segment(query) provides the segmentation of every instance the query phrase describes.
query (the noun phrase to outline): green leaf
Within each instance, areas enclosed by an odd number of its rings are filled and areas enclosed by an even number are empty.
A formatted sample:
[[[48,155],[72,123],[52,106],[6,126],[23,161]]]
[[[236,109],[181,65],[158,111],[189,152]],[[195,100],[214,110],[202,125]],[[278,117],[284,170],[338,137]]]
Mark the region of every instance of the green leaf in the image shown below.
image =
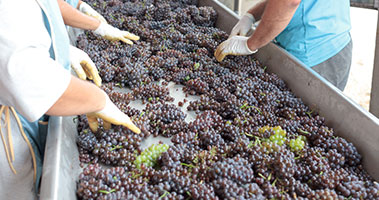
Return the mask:
[[[123,88],[122,87],[121,83],[116,83],[115,86],[118,86],[119,88]]]
[[[112,189],[108,191],[104,190],[99,190],[98,192],[106,194],[109,194],[116,191],[115,189]]]
[[[76,123],[78,120],[78,116],[77,116],[73,118],[73,123]]]
[[[313,110],[310,111],[305,113],[311,118],[312,117],[311,114],[315,111]]]
[[[278,179],[277,178],[273,181],[272,186],[276,186],[275,185]]]
[[[304,134],[310,134],[310,132],[302,130],[303,129],[299,129],[297,130]]]
[[[181,165],[191,168],[195,168],[197,167],[191,164],[184,163],[180,163]]]
[[[120,149],[124,147],[120,145],[113,145],[113,148],[110,149],[110,151],[114,151],[116,149]]]
[[[171,194],[167,191],[165,191],[163,195],[159,197],[159,199],[163,198],[169,194]]]
[[[247,105],[249,104],[246,103],[244,104],[239,108],[245,110],[247,109]]]
[[[271,179],[272,173],[270,173],[267,179],[269,182]]]
[[[212,157],[216,155],[217,151],[217,147],[215,146],[213,146],[210,151]]]
[[[186,81],[190,80],[190,76],[188,75],[183,79]]]
[[[199,63],[195,63],[194,66],[194,70],[197,70],[200,66],[200,64]]]
[[[242,133],[245,134],[247,136],[252,137],[256,137],[253,135],[249,134],[245,132]]]
[[[266,180],[266,177],[264,176],[260,173],[258,173],[259,176]]]
[[[131,173],[133,173],[132,178],[133,179],[135,179],[142,175],[142,173],[138,174],[134,174],[134,172]]]

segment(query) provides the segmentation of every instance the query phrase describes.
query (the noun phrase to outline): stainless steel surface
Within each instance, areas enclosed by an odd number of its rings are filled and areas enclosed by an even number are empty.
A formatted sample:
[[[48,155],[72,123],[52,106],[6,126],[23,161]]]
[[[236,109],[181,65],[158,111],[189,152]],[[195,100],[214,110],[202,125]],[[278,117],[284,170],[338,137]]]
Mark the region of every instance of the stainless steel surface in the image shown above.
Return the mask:
[[[77,134],[76,123],[73,122],[73,117],[51,117],[49,121],[47,141],[46,142],[45,156],[44,160],[40,196],[40,200],[48,200],[52,199],[56,200],[60,199],[64,200],[68,199],[71,200],[76,199],[76,181],[78,178],[80,172],[79,161],[79,155],[76,143]]]
[[[272,43],[259,50],[256,56],[263,64],[267,66],[269,71],[277,74],[284,79],[293,92],[299,97],[308,105],[320,112],[320,114],[326,118],[329,126],[334,128],[339,135],[354,143],[363,157],[363,162],[366,170],[374,177],[379,180],[379,171],[376,166],[379,166],[379,120],[352,101],[347,98],[333,86],[328,83],[321,77],[301,64],[298,60],[274,44]],[[50,123],[46,147],[46,152],[41,189],[41,199],[76,199],[75,193],[76,189],[76,181],[81,169],[79,166],[77,146],[75,141],[77,133],[73,119],[68,117],[60,118],[52,117]],[[212,6],[217,10],[218,14],[217,27],[229,32],[238,20],[238,16],[229,10],[219,2],[214,0],[200,0],[200,6]],[[180,86],[172,86],[170,89],[170,94],[180,92]],[[174,104],[180,99],[176,99]],[[188,116],[192,118],[195,116]]]

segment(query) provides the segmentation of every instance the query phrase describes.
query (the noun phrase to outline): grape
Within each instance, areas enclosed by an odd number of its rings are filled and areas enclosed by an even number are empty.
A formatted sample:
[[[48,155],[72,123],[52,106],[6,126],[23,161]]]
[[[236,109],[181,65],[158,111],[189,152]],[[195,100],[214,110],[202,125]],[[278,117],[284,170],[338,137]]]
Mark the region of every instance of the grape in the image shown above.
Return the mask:
[[[139,156],[137,156],[134,162],[137,168],[141,168],[141,166],[142,164],[146,166],[147,167],[153,167],[155,164],[159,156],[164,152],[168,150],[169,146],[166,144],[154,144],[142,152]]]
[[[80,166],[85,167],[79,177],[77,188],[77,199],[264,199],[378,199],[379,184],[373,180],[362,167],[362,157],[352,143],[336,135],[333,129],[327,126],[324,118],[298,98],[277,75],[267,72],[265,66],[253,56],[229,56],[220,63],[214,57],[215,48],[228,38],[228,34],[214,26],[217,19],[217,12],[212,7],[197,7],[198,0],[146,0],[142,1],[120,0],[88,0],[89,4],[106,18],[111,25],[138,35],[140,39],[130,46],[119,41],[109,41],[87,31],[79,35],[77,46],[88,54],[96,65],[103,82],[102,88],[120,110],[129,116],[142,132],[136,135],[123,126],[113,125],[110,130],[104,130],[101,119],[98,133],[91,132],[85,115],[78,116],[78,132],[77,143],[79,151]],[[174,104],[169,91],[169,81],[182,85],[185,95],[200,95],[198,100],[190,101],[186,99]],[[171,138],[172,145],[156,144],[142,151],[141,142],[151,135]],[[131,107],[130,102],[140,99],[147,106],[141,111]],[[197,115],[193,121],[186,122],[185,104],[188,111],[194,111]],[[132,92],[120,92],[118,88],[127,89]]]

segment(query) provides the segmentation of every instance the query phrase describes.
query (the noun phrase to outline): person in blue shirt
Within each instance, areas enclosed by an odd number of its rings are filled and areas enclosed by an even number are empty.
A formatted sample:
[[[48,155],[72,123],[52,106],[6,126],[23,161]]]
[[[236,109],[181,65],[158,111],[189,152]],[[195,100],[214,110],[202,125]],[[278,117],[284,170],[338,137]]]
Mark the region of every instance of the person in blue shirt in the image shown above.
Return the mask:
[[[350,22],[350,1],[346,0],[271,0],[262,0],[248,11],[239,21],[232,30],[229,39],[220,44],[215,51],[215,56],[218,61],[222,61],[227,55],[250,55],[273,40],[282,47],[297,58],[306,65],[318,73],[342,91],[345,88],[349,74],[352,56],[352,42],[350,34],[351,25]],[[246,37],[253,24],[260,20],[259,24],[256,29],[250,37]]]

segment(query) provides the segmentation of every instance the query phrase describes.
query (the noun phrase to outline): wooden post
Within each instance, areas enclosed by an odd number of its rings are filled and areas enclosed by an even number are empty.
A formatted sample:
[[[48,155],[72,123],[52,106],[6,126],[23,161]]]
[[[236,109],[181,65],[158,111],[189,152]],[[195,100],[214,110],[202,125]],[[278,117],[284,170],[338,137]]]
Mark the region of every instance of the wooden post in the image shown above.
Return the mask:
[[[372,81],[372,85],[370,101],[370,106],[369,111],[377,117],[379,118],[379,10],[378,12],[378,21],[377,25],[376,42],[374,60],[373,74]],[[377,5],[377,0],[375,2]]]

